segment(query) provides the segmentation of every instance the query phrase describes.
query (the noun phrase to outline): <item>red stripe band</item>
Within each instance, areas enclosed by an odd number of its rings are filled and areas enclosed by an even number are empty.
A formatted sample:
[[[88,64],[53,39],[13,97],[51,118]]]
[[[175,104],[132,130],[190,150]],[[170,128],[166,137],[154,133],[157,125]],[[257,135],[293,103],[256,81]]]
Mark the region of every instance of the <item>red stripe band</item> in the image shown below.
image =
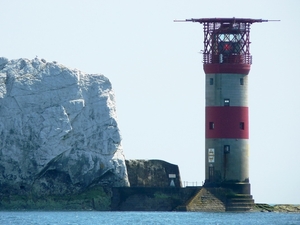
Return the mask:
[[[248,64],[236,64],[230,63],[226,64],[214,63],[212,64],[205,64],[203,65],[205,73],[207,74],[220,73],[226,73],[239,74],[243,74],[247,75],[249,73],[250,69],[250,65]]]
[[[206,138],[228,138],[245,139],[249,139],[248,112],[248,107],[224,106],[218,106],[216,107],[206,107]]]

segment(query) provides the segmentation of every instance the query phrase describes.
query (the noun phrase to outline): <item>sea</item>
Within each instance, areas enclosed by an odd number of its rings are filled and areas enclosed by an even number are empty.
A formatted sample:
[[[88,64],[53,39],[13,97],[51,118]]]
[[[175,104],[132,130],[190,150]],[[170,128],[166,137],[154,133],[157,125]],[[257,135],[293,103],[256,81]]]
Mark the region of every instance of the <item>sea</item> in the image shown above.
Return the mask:
[[[298,213],[253,212],[241,213],[230,213],[226,212],[222,213],[198,212],[108,212],[86,211],[5,211],[0,211],[0,225],[82,225],[113,225],[117,224],[124,225],[143,224],[156,225],[191,225],[198,224],[219,225],[223,224],[230,225],[238,225],[242,224],[251,225],[300,225],[300,214]]]

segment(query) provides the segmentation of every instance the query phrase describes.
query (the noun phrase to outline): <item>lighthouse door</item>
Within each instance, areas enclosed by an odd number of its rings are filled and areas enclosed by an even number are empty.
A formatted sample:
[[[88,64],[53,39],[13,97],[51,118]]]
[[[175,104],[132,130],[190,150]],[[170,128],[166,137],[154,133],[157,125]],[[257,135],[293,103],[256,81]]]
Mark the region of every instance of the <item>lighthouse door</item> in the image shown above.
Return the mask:
[[[212,182],[213,182],[214,178],[214,168],[212,164],[209,166],[209,181]]]

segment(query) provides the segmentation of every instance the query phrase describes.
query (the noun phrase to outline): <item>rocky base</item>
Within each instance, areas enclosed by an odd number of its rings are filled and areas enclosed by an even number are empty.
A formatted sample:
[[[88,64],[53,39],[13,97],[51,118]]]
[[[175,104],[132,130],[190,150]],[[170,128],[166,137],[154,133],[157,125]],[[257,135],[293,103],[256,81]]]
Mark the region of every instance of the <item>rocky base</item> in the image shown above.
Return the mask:
[[[101,211],[202,211],[200,212],[206,211],[215,212],[226,211],[225,205],[221,201],[217,201],[210,196],[209,193],[198,195],[202,202],[200,205],[195,202],[189,201],[189,199],[196,197],[200,187],[186,188],[129,188],[105,188],[97,186],[97,187],[90,188],[85,191],[78,194],[37,196],[28,194],[26,195],[0,195],[0,210],[38,210],[61,211],[73,210],[80,211],[86,211],[90,210]],[[271,212],[294,213],[300,213],[300,205],[295,205],[281,204],[277,205],[259,204],[254,204],[253,209],[247,212]],[[212,206],[215,206],[214,210],[212,210]]]
[[[106,211],[110,211],[111,197],[111,190],[100,187],[95,187],[86,190],[86,191],[78,194],[62,195],[49,195],[45,196],[25,195],[12,195],[6,196],[0,195],[0,210],[42,210],[57,211],[74,210],[78,211],[82,210],[85,211],[89,210]]]
[[[279,212],[290,213],[288,212],[295,213],[300,213],[300,205],[283,204],[271,205],[258,203],[256,204],[255,205],[253,211],[268,212]]]

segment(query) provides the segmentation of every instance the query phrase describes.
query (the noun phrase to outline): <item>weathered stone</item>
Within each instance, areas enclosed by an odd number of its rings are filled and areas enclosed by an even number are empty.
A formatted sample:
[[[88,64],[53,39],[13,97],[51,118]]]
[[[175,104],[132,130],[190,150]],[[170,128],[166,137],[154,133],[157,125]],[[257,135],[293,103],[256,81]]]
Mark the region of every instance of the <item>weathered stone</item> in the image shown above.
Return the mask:
[[[186,210],[189,211],[198,211],[217,212],[222,212],[226,211],[226,206],[222,200],[214,195],[211,191],[205,188],[200,189],[197,194],[192,198],[190,200],[186,205]]]
[[[126,160],[126,164],[130,183],[131,187],[168,187],[172,186],[177,187],[181,187],[181,180],[178,166],[161,160]]]
[[[86,74],[78,70],[73,70],[56,63],[51,63],[36,58],[32,60],[25,59],[9,60],[5,58],[0,58],[0,183],[2,193],[23,193],[32,190],[36,193],[47,194],[73,193],[95,184],[105,186],[129,186],[123,152],[121,144],[121,138],[116,119],[115,97],[110,82],[105,76],[98,74]]]

